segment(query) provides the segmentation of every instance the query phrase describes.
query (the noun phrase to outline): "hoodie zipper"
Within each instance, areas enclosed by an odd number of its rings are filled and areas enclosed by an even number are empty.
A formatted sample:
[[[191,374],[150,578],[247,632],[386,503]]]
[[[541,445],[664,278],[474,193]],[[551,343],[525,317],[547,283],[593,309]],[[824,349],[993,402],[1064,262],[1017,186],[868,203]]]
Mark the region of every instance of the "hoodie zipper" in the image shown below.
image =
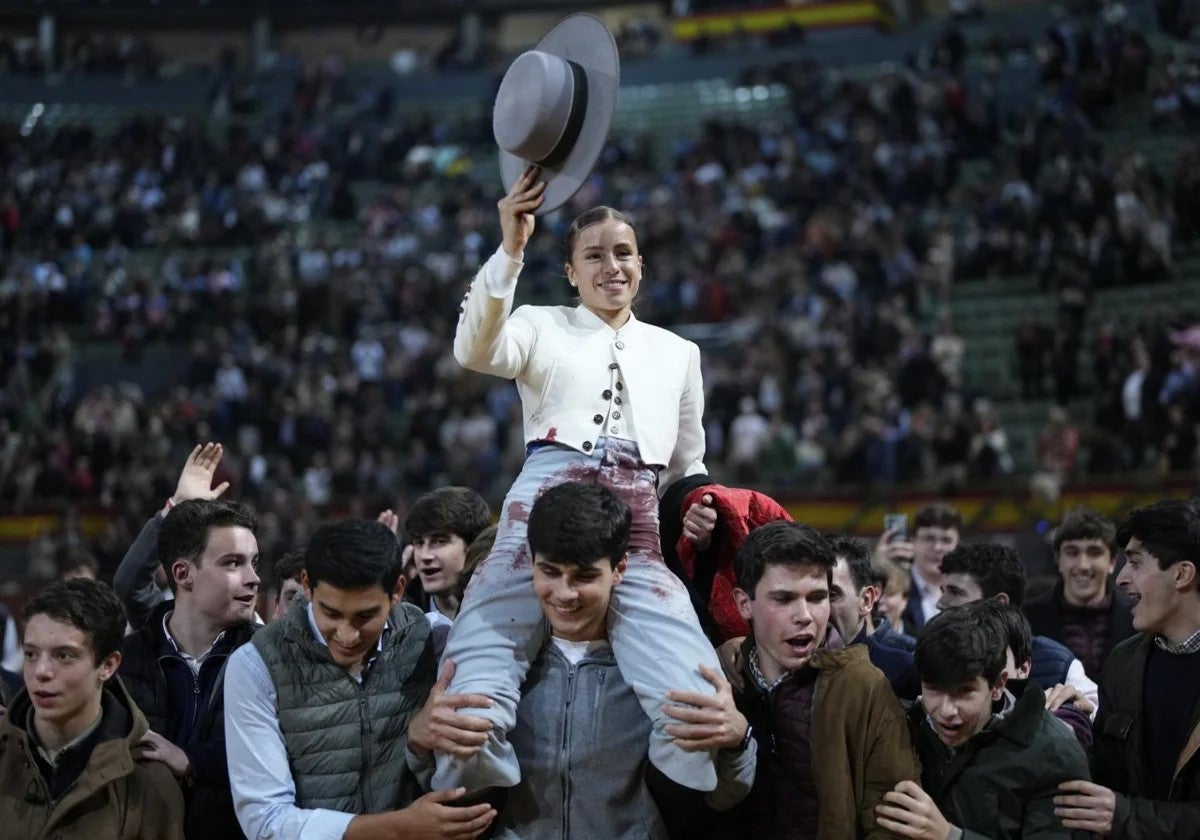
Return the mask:
[[[564,719],[560,749],[560,776],[562,796],[561,807],[562,818],[561,837],[565,840],[569,839],[569,810],[570,790],[569,765],[571,722],[571,709],[574,697],[575,679],[577,672],[577,666],[571,665],[568,670]]]

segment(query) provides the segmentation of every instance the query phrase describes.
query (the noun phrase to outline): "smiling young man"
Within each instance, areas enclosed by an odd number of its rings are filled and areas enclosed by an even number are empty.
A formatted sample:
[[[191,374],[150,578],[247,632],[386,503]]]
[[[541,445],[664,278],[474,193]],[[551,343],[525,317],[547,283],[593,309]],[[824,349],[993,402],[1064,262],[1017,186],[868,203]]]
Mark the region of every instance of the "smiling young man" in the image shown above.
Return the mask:
[[[459,578],[464,568],[468,548],[479,534],[491,525],[491,511],[486,501],[476,491],[463,487],[445,487],[423,494],[411,507],[403,525],[412,543],[412,557],[423,590],[429,599],[425,605],[427,617],[433,627],[449,627],[457,616],[461,595]]]
[[[258,593],[256,519],[248,508],[229,501],[192,499],[176,505],[161,522],[156,535],[157,552],[175,598],[159,603],[144,626],[125,640],[119,674],[148,721],[151,730],[145,737],[146,754],[163,762],[181,783],[187,807],[185,833],[189,838],[240,837],[231,797],[225,748],[222,686],[227,658],[250,639],[255,630],[254,607]]]
[[[609,607],[625,573],[632,517],[628,506],[607,488],[595,484],[567,483],[551,487],[536,500],[528,519],[528,537],[534,562],[533,584],[550,636],[534,661],[525,680],[510,741],[521,765],[521,780],[509,792],[497,820],[496,839],[505,840],[558,840],[598,837],[667,837],[664,821],[646,786],[651,723],[632,688],[623,680],[608,640]],[[684,750],[717,750],[717,788],[706,796],[713,807],[728,808],[745,796],[753,780],[756,750],[748,741],[746,719],[736,710],[728,683],[709,671],[718,695],[669,694],[667,698],[690,707],[671,706],[668,713],[680,722],[666,727]]]
[[[1082,663],[1089,678],[1098,681],[1103,663],[1118,644],[1133,634],[1129,598],[1110,581],[1116,566],[1116,527],[1113,522],[1091,510],[1080,509],[1067,514],[1054,533],[1053,546],[1059,577],[1052,592],[1027,603],[1024,610],[1034,633],[1053,639],[1069,648]]]
[[[955,507],[944,503],[926,505],[916,513],[913,522],[914,527],[912,542],[890,539],[886,533],[877,546],[877,553],[881,558],[910,567],[911,583],[910,597],[903,614],[904,624],[917,630],[937,613],[940,594],[942,558],[958,546],[963,525],[961,514]]]
[[[183,797],[170,772],[161,762],[141,759],[138,751],[149,726],[118,678],[112,679],[121,660],[120,646],[125,627],[125,614],[114,592],[106,585],[90,579],[53,582],[30,600],[24,610],[23,672],[27,688],[17,694],[0,723],[0,834],[12,840],[55,837],[64,840],[98,840],[102,838],[177,839],[183,837]]]
[[[803,838],[883,837],[873,808],[899,781],[917,779],[918,768],[899,703],[883,674],[870,663],[867,650],[862,644],[844,648],[839,635],[830,626],[830,588],[835,556],[825,538],[805,525],[779,521],[758,527],[743,543],[737,555],[738,587],[734,592],[740,610],[752,629],[741,655],[743,689],[735,694],[736,707],[747,717],[758,745],[757,771],[752,792],[713,836],[732,838],[789,840]]]
[[[1071,832],[1062,828],[1055,816],[1053,800],[1060,782],[1087,773],[1087,756],[1071,732],[1045,709],[1045,695],[1037,684],[1028,685],[1018,700],[1006,688],[1010,625],[1002,613],[1013,608],[991,598],[944,609],[921,631],[916,650],[916,666],[922,682],[922,697],[909,709],[909,724],[921,759],[921,785],[906,781],[887,794],[877,810],[880,826],[896,835],[914,840],[1018,840],[1022,838],[1071,838]]]
[[[1138,634],[1118,645],[1104,665],[1100,686],[1100,711],[1096,721],[1092,765],[1093,783],[1081,778],[1063,786],[1058,812],[1065,825],[1102,836],[1135,840],[1177,840],[1200,837],[1200,586],[1200,501],[1171,500],[1133,510],[1118,531],[1117,542],[1124,548],[1126,562],[1115,582],[1132,600],[1132,622]]]
[[[980,543],[959,547],[945,556],[942,562],[942,596],[938,606],[943,609],[985,599],[994,599],[1019,609],[1023,607],[1026,584],[1025,570],[1020,558],[1012,548],[995,544]],[[1067,647],[1044,636],[1032,636],[1032,664],[1029,678],[1048,692],[1061,684],[1073,687],[1095,708],[1098,702],[1098,687],[1087,675],[1083,665]]]
[[[487,805],[449,807],[462,791],[447,791],[418,798],[422,779],[432,772],[431,750],[436,746],[417,713],[430,696],[435,666],[428,623],[417,607],[401,601],[404,581],[396,535],[383,523],[352,519],[320,527],[313,535],[305,552],[304,597],[295,599],[286,617],[265,627],[229,659],[225,687],[229,766],[235,809],[243,832],[252,839],[301,837],[307,840],[361,840],[416,836],[475,837],[489,825],[495,812]],[[449,706],[467,705],[439,692],[434,699]]]

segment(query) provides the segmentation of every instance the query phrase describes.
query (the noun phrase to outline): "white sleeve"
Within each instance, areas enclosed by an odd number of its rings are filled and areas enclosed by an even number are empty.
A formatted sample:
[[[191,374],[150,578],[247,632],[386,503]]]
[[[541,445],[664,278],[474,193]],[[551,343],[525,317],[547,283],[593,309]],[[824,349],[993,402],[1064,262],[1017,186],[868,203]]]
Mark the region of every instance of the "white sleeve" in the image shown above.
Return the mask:
[[[277,693],[261,656],[252,644],[244,644],[230,656],[226,669],[224,688],[226,749],[232,797],[238,821],[248,840],[341,840],[355,815],[326,809],[302,809],[295,805],[296,791],[277,714]]]
[[[1094,722],[1099,706],[1098,685],[1087,676],[1082,662],[1076,658],[1071,662],[1066,678],[1066,684],[1075,688],[1093,705],[1093,710],[1090,716]]]
[[[480,269],[469,287],[462,305],[453,345],[455,359],[464,367],[473,371],[514,379],[524,368],[536,336],[534,325],[518,311],[511,314],[518,277],[524,263],[510,258],[500,247]]]
[[[706,445],[703,418],[705,400],[701,369],[699,348],[689,341],[689,364],[679,406],[679,424],[675,448],[659,482],[660,492],[665,492],[677,479],[696,474],[706,474],[707,470],[703,460]]]

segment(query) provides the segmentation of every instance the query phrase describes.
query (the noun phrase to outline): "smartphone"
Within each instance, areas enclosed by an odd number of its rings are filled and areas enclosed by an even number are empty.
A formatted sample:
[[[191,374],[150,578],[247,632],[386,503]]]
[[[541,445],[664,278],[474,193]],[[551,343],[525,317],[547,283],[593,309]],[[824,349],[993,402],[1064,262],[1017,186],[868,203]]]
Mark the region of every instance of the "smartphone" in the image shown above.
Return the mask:
[[[890,513],[884,515],[884,531],[894,531],[891,540],[904,542],[908,540],[908,518],[906,514],[900,513]]]

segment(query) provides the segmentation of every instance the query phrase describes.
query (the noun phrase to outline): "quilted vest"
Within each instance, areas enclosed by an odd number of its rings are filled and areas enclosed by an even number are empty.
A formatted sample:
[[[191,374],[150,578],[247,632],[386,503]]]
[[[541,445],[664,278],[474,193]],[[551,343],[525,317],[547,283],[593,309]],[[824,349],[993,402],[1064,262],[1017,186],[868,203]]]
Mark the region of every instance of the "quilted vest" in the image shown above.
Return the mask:
[[[405,764],[408,722],[424,703],[435,680],[435,663],[427,620],[417,607],[403,602],[393,607],[389,619],[391,631],[361,683],[331,658],[327,647],[315,639],[308,617],[308,601],[298,597],[286,617],[256,633],[252,642],[264,661],[277,692],[278,717],[296,790],[295,805],[307,809],[321,808],[356,814],[379,813],[408,805],[417,793],[416,783]]]

